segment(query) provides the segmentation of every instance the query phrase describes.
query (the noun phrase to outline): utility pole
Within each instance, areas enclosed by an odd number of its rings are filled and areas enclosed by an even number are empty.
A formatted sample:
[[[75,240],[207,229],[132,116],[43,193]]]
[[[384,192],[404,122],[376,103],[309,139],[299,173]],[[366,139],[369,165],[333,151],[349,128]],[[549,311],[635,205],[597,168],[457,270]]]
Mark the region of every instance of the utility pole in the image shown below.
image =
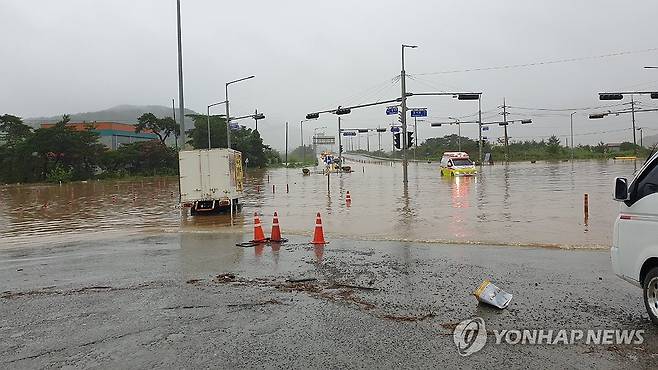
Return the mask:
[[[570,132],[571,152],[571,160],[573,163],[574,157],[574,142],[573,123],[573,115],[577,112],[572,112],[570,115]]]
[[[286,122],[285,125],[285,158],[286,168],[288,165],[288,122]]]
[[[504,99],[503,109],[504,125],[504,135],[505,155],[505,162],[507,163],[509,160],[508,136],[508,134],[507,125],[508,127],[507,119],[506,104],[505,97]]]
[[[456,123],[458,127],[458,151],[462,152],[461,151],[461,124],[458,120]]]
[[[634,148],[634,152],[637,157],[637,150],[636,145],[637,147],[636,138],[636,134],[635,115],[635,106],[634,95],[631,95],[632,118],[633,140]]]
[[[180,147],[184,148],[186,140],[186,134],[184,120],[184,113],[183,80],[182,57],[182,49],[181,26],[180,1],[181,0],[177,0],[177,32],[178,54],[178,64],[179,86],[179,106],[180,128]]]
[[[401,58],[402,63],[401,76],[401,107],[402,141],[403,173],[403,183],[406,184],[408,183],[408,173],[407,142],[407,124],[406,117],[407,113],[406,90],[406,76],[404,62],[404,51],[405,47],[412,48],[418,47],[414,45],[406,45],[402,44],[401,51],[402,51]]]
[[[370,135],[368,131],[366,134],[367,143],[365,144],[367,144],[366,149],[367,147],[367,152],[370,152],[369,141],[369,137]]]

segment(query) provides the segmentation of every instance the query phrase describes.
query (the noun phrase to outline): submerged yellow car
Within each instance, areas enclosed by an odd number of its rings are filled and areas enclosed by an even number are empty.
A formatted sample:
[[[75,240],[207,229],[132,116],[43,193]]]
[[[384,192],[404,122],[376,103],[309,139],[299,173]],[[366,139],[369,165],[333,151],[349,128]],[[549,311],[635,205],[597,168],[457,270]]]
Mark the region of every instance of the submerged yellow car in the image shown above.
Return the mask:
[[[474,162],[470,160],[469,155],[464,152],[444,152],[440,165],[440,170],[441,176],[472,176],[477,174],[477,171]]]

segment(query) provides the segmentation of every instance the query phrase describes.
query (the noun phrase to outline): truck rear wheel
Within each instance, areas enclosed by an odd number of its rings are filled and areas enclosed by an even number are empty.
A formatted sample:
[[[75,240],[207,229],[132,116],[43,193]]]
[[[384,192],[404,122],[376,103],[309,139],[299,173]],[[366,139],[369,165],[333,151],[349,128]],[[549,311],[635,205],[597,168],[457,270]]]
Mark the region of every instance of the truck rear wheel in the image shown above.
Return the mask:
[[[644,283],[644,300],[647,311],[652,322],[656,325],[658,325],[658,267],[655,267],[650,270],[645,278]]]

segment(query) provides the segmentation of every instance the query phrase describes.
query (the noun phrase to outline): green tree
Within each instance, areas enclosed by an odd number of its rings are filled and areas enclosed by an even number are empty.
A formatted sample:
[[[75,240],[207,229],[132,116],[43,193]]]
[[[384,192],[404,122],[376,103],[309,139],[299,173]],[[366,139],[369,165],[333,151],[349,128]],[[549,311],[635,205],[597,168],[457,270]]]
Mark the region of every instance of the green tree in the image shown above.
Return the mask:
[[[8,147],[15,147],[18,143],[23,141],[29,137],[32,133],[32,128],[29,126],[23,123],[21,118],[13,115],[6,114],[1,116],[0,117],[0,130],[3,134],[2,136],[5,143]]]
[[[557,136],[553,135],[548,139],[547,146],[547,151],[551,154],[557,154],[560,152],[561,148],[560,140]]]
[[[173,133],[180,135],[180,127],[172,117],[157,118],[153,113],[146,113],[138,118],[138,123],[135,127],[135,132],[138,133],[145,131],[150,131],[157,135],[160,141],[163,145],[168,137]]]
[[[241,151],[244,159],[249,159],[248,164],[249,167],[261,167],[269,164],[265,151],[270,150],[269,146],[264,145],[259,132],[248,128],[243,127],[231,131],[231,147],[236,150]],[[190,130],[189,135],[190,138],[188,142],[196,149],[204,149],[208,148],[208,116],[204,115],[190,115],[194,122],[194,128]],[[226,125],[225,116],[219,115],[210,116],[211,148],[227,148]]]
[[[59,167],[64,171],[72,170],[72,179],[88,179],[94,175],[100,158],[107,149],[98,142],[99,135],[93,131],[93,124],[87,125],[85,130],[79,131],[67,125],[70,120],[69,115],[64,115],[61,120],[51,127],[37,129],[26,143],[40,162],[41,171],[38,175],[39,180],[44,180],[51,169]]]

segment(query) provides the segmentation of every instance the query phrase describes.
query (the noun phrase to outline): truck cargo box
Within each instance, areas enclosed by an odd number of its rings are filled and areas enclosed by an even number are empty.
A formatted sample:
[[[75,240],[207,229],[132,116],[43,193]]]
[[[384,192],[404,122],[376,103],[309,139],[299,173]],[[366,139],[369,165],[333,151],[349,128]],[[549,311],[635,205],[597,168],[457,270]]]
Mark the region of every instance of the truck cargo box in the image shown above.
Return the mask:
[[[199,202],[216,201],[224,204],[231,199],[235,202],[242,198],[244,177],[243,173],[241,152],[231,149],[213,149],[187,150],[179,152],[181,202],[187,204]]]

